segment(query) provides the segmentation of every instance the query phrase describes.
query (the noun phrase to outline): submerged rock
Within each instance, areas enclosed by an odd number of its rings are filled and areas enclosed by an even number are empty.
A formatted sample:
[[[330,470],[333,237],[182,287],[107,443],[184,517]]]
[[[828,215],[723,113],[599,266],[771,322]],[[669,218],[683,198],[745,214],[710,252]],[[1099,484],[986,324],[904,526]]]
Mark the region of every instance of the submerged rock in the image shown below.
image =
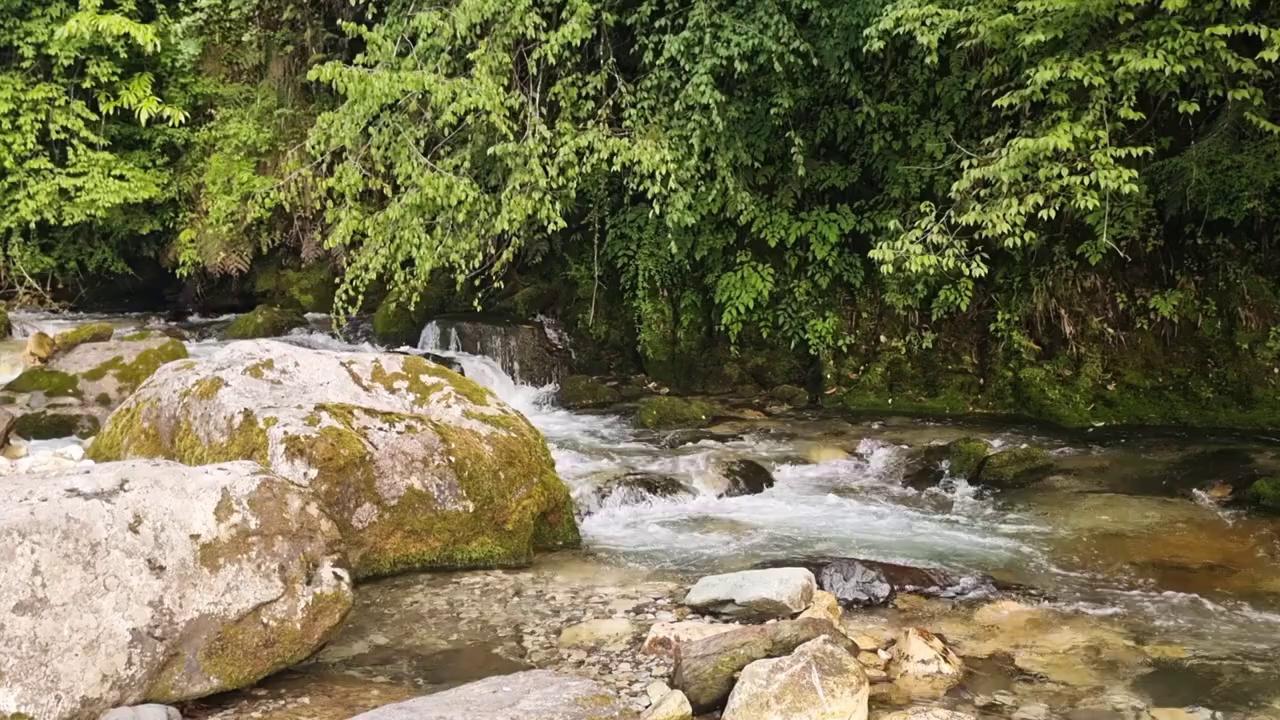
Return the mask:
[[[569,491],[557,475],[543,437],[521,416],[482,387],[453,372],[412,355],[384,353],[341,353],[306,349],[273,340],[234,343],[208,357],[165,365],[115,412],[89,450],[95,460],[164,456],[190,464],[253,458],[312,492],[340,527],[354,571],[363,577],[420,568],[498,566],[529,563],[534,549],[576,544],[578,538]]]
[[[743,627],[679,646],[672,675],[672,685],[685,693],[695,711],[701,713],[716,709],[728,698],[734,686],[736,674],[755,661],[789,654],[801,645],[821,636],[827,637],[850,653],[857,653],[857,646],[827,621],[815,619],[781,621],[760,625]]]
[[[722,716],[723,720],[773,720],[778,717],[793,720],[865,720],[867,716],[870,683],[861,665],[845,646],[826,636],[820,636],[801,645],[788,656],[755,661],[744,668],[731,693]]]
[[[727,481],[727,487],[720,493],[720,497],[733,497],[759,494],[770,488],[775,484],[775,480],[771,472],[758,462],[747,459],[735,459],[723,463],[721,467],[721,473]]]
[[[531,670],[477,681],[446,691],[386,706],[354,716],[351,720],[627,720],[635,714],[604,686],[593,680],[544,670]]]
[[[683,602],[686,606],[727,615],[763,617],[791,617],[807,609],[811,603],[817,585],[812,572],[803,568],[773,568],[737,572],[703,577],[692,587]]]
[[[134,461],[63,472],[10,477],[0,484],[0,606],[6,610],[0,626],[1,717],[24,714],[43,720],[92,717],[111,708],[148,701],[173,702],[245,686],[308,657],[329,637],[352,604],[349,575],[337,565],[341,550],[337,530],[314,501],[294,485],[249,462],[191,468],[165,461]]]
[[[284,308],[267,305],[259,305],[251,311],[235,318],[224,330],[224,336],[229,339],[254,339],[281,336],[296,328],[305,326],[307,322],[301,311],[295,308]]]
[[[694,497],[696,492],[677,479],[667,476],[644,473],[631,473],[607,481],[594,492],[594,501],[597,508],[606,505],[631,505],[651,502],[656,499],[667,499],[679,497]]]
[[[1024,447],[997,452],[987,457],[973,479],[979,484],[1000,489],[1014,489],[1028,486],[1044,478],[1052,472],[1053,464],[1050,454],[1039,448]]]
[[[668,429],[680,427],[700,427],[710,421],[715,413],[715,407],[705,401],[665,396],[653,396],[640,401],[634,418],[636,426],[647,429]]]

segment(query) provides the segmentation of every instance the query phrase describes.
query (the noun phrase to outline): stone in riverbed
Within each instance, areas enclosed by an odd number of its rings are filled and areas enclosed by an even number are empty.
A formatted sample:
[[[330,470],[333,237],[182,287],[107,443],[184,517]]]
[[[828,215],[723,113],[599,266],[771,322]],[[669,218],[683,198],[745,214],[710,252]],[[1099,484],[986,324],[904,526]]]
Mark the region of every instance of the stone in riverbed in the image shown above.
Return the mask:
[[[571,375],[559,381],[559,388],[556,394],[556,399],[562,407],[573,409],[580,409],[604,406],[619,403],[622,398],[618,390],[592,377],[583,375]]]
[[[975,716],[966,713],[935,707],[919,706],[897,711],[884,716],[881,720],[976,720]]]
[[[57,354],[65,353],[84,343],[103,342],[110,340],[114,334],[114,328],[110,323],[102,322],[95,322],[80,325],[67,331],[57,333],[53,338]]]
[[[727,482],[727,487],[720,493],[720,497],[734,497],[759,494],[772,487],[776,482],[771,472],[758,462],[747,459],[735,459],[724,463],[720,470]]]
[[[886,604],[898,593],[914,593],[937,597],[979,597],[994,594],[996,589],[992,578],[978,575],[957,576],[940,569],[915,567],[855,558],[837,558],[814,562],[812,566],[820,589],[833,593],[842,604],[849,606],[870,606]]]
[[[98,720],[182,720],[181,714],[176,708],[164,705],[154,704],[147,704],[128,707],[115,708],[103,714]]]
[[[705,401],[665,396],[657,396],[640,400],[635,416],[635,424],[639,427],[649,429],[670,429],[680,427],[700,427],[708,423],[715,413],[715,407]]]
[[[857,653],[857,646],[830,623],[822,620],[810,619],[786,620],[760,625],[744,627],[678,646],[672,676],[672,685],[685,693],[695,711],[701,713],[716,709],[727,699],[734,686],[734,676],[752,662],[788,654],[801,645],[820,636],[827,636],[851,653]]]
[[[349,720],[629,720],[635,714],[602,684],[588,679],[545,670],[533,670],[508,675],[492,677],[445,691],[382,707],[354,716]]]
[[[267,305],[259,305],[249,312],[236,317],[224,330],[225,337],[229,339],[257,339],[285,335],[295,328],[304,327],[308,323],[300,310],[292,308],[283,308]]]
[[[667,499],[681,497],[693,498],[697,493],[677,479],[672,477],[647,473],[629,473],[624,476],[610,479],[597,488],[592,497],[597,508],[607,505],[616,506],[650,503],[657,499]]]
[[[583,647],[604,647],[622,649],[626,647],[631,639],[637,632],[636,626],[629,620],[621,618],[589,620],[564,628],[559,637],[559,645],[566,648]]]
[[[350,578],[337,564],[340,553],[338,532],[314,501],[297,487],[249,462],[191,468],[165,461],[137,461],[59,472],[10,477],[0,484],[0,605],[6,616],[0,627],[0,717],[22,713],[43,720],[95,717],[108,709],[146,701],[173,702],[245,686],[307,657],[325,642],[352,606]]]
[[[87,404],[92,403],[104,418],[107,411],[116,407],[162,365],[189,357],[186,348],[181,341],[161,335],[153,336],[148,335],[137,339],[127,338],[80,343],[69,351],[62,351],[46,366],[49,370],[63,372],[75,378],[79,392]]]
[[[35,332],[29,337],[23,353],[23,361],[26,366],[36,366],[41,365],[48,361],[58,349],[53,338],[44,332]]]
[[[791,617],[807,609],[811,603],[816,586],[816,581],[811,571],[803,568],[792,567],[744,571],[703,577],[690,590],[683,602],[687,606],[726,615],[750,617]]]
[[[895,684],[914,696],[942,695],[961,680],[964,670],[963,661],[939,638],[924,628],[913,627],[905,630],[893,648],[888,670]]]
[[[825,620],[839,627],[842,616],[842,609],[835,595],[823,590],[816,590],[810,607],[800,614],[798,618],[815,618]]]
[[[680,690],[670,690],[658,699],[646,710],[640,715],[640,720],[691,720],[693,713],[692,708],[687,698]]]
[[[355,574],[364,577],[432,567],[486,567],[529,563],[534,549],[576,544],[578,536],[568,489],[558,477],[543,437],[520,415],[476,383],[417,356],[391,353],[342,353],[307,349],[274,340],[236,342],[205,358],[165,364],[112,415],[89,451],[97,461],[136,457],[166,457],[193,465],[235,459],[255,459],[293,482],[310,489],[339,527]]]
[[[870,684],[863,668],[844,646],[825,636],[813,639],[801,645],[789,656],[756,661],[746,666],[734,687],[722,716],[725,720],[867,720]]]
[[[0,449],[8,445],[10,436],[13,430],[16,420],[15,416],[5,408],[0,407]]]
[[[1048,476],[1054,470],[1050,454],[1040,448],[1024,447],[997,452],[987,457],[972,479],[978,484],[999,489],[1014,489],[1028,486]]]
[[[739,628],[737,624],[720,624],[696,621],[683,621],[679,622],[658,622],[651,626],[641,648],[642,653],[651,655],[674,656],[677,647],[684,643],[690,643]]]

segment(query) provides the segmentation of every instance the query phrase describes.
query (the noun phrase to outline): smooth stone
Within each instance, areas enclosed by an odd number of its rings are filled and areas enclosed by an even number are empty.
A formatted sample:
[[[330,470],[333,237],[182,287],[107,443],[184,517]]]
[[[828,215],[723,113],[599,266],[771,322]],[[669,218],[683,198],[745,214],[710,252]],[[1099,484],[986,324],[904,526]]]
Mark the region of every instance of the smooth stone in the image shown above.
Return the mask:
[[[731,615],[775,617],[791,617],[807,609],[812,601],[817,582],[812,572],[803,568],[773,568],[758,570],[751,570],[703,577],[694,585],[683,601],[686,606]]]
[[[586,678],[545,670],[531,670],[477,681],[442,692],[388,705],[354,716],[349,720],[629,720],[635,717],[634,712],[603,684]]]
[[[846,647],[823,635],[804,643],[788,656],[755,661],[745,667],[733,689],[722,716],[724,720],[867,720],[870,683],[862,667]]]
[[[1012,715],[1013,720],[1046,720],[1050,715],[1050,709],[1045,703],[1029,703],[1019,707]]]
[[[624,646],[638,632],[635,624],[629,620],[618,618],[589,620],[564,628],[559,635],[559,645],[566,648],[611,646]]]
[[[679,690],[670,690],[649,708],[641,714],[640,720],[690,720],[693,716],[692,708],[686,696]]]
[[[99,720],[182,720],[182,716],[178,709],[170,706],[155,704],[147,704],[135,706],[116,708],[109,711],[100,716]]]
[[[912,695],[941,695],[960,681],[964,671],[963,661],[934,634],[922,628],[913,627],[905,630],[893,648],[888,670],[895,684]]]
[[[651,655],[674,656],[677,648],[683,643],[693,642],[739,628],[737,624],[722,624],[697,621],[680,621],[676,622],[658,622],[651,626],[641,647],[641,653]]]
[[[813,599],[810,607],[800,614],[798,618],[815,618],[825,620],[838,627],[842,618],[842,609],[835,595],[823,590],[816,590],[813,595]]]

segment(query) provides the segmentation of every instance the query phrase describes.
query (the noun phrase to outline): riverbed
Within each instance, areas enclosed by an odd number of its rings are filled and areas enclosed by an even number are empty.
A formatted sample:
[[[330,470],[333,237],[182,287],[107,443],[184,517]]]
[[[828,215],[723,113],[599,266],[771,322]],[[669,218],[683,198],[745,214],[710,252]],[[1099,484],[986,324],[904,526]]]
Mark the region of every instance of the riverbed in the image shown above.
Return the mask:
[[[866,623],[931,621],[977,648],[973,607],[1011,597],[1074,632],[1053,661],[1075,667],[1075,675],[1042,660],[1018,663],[1009,653],[989,652],[967,683],[939,703],[981,706],[985,714],[1012,715],[1020,704],[995,702],[1001,691],[1042,700],[1061,713],[1091,696],[1113,696],[1155,707],[1201,707],[1233,717],[1280,717],[1280,520],[1218,505],[1201,490],[1214,479],[1250,466],[1280,469],[1280,445],[1267,437],[1136,431],[1075,433],[973,420],[936,421],[901,417],[854,418],[822,410],[776,407],[755,397],[717,397],[725,416],[695,433],[635,429],[628,404],[576,413],[555,406],[553,388],[525,385],[494,360],[442,346],[438,334],[426,333],[425,350],[451,356],[465,371],[527,416],[546,436],[562,478],[571,486],[581,510],[582,550],[545,557],[528,570],[408,575],[361,586],[356,608],[336,640],[309,662],[254,689],[191,704],[190,717],[341,718],[380,704],[523,667],[555,667],[613,677],[618,689],[639,698],[646,682],[667,669],[626,649],[604,657],[582,657],[556,645],[557,628],[590,617],[625,616],[642,628],[676,610],[681,589],[701,574],[821,557],[854,557],[948,570],[957,576],[994,577],[1001,590],[989,597],[928,601],[864,613]],[[922,449],[963,437],[981,437],[997,448],[1036,446],[1053,454],[1055,473],[1032,488],[994,493],[947,475],[937,485],[912,486]],[[693,491],[673,497],[600,498],[598,488],[627,473],[673,478]],[[755,460],[773,473],[775,486],[755,496],[717,497],[726,460]],[[156,316],[65,316],[14,312],[15,332],[50,331],[101,318],[127,329],[165,322]],[[192,357],[220,347],[217,329],[230,318],[197,318],[183,323]],[[371,348],[329,335],[326,318],[286,340],[336,351]],[[0,373],[14,375],[21,368],[20,339],[0,345]]]

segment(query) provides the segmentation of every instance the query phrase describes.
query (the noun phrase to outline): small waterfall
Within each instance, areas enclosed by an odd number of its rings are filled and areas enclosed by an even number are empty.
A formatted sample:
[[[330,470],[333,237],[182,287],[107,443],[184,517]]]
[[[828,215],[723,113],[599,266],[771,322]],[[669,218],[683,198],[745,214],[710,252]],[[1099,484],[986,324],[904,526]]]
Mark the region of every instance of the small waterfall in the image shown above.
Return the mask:
[[[461,367],[465,376],[494,392],[499,398],[526,416],[535,416],[548,405],[556,388],[554,384],[539,386],[521,383],[518,379],[518,363],[506,366],[497,358],[465,351],[457,328],[442,326],[441,322],[433,321],[424,326],[418,347],[434,354],[452,359]]]
[[[562,374],[565,363],[564,350],[552,342],[543,327],[537,324],[488,319],[478,316],[450,316],[433,320],[424,327],[418,343],[419,349],[438,354],[462,353],[489,358],[496,363],[503,373],[518,383],[539,386],[553,384]]]

